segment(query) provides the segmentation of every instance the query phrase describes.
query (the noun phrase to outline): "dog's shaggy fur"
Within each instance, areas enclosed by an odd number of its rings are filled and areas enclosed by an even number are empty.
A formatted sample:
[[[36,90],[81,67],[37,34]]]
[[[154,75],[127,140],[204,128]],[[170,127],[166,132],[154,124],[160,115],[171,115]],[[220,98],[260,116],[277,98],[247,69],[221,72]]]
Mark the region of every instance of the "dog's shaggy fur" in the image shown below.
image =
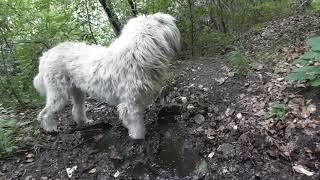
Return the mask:
[[[38,114],[38,119],[41,123],[41,126],[47,131],[57,131],[57,124],[54,118],[54,114],[65,106],[67,102],[71,99],[73,104],[72,115],[74,120],[78,123],[87,123],[91,121],[86,117],[84,104],[86,93],[93,97],[97,97],[111,105],[117,106],[120,118],[127,129],[131,138],[136,139],[142,139],[145,135],[145,126],[143,120],[143,115],[145,107],[150,104],[159,90],[168,65],[169,61],[180,48],[180,34],[173,17],[167,14],[159,13],[146,16],[140,16],[131,19],[123,29],[122,33],[108,48],[94,45],[87,45],[83,43],[75,42],[64,42],[44,53],[40,60],[39,73],[34,80],[34,86],[40,94],[46,95],[46,107]]]

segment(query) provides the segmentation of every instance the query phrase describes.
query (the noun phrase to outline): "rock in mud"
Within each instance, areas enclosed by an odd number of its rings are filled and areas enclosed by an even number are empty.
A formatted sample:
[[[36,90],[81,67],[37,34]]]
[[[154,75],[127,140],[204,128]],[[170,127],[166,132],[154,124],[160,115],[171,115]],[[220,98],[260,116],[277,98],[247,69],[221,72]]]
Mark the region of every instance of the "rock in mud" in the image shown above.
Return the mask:
[[[197,114],[194,118],[194,119],[197,124],[201,124],[205,121],[205,117],[201,114]]]
[[[225,144],[220,145],[217,150],[217,151],[222,153],[224,159],[225,158],[231,158],[235,156],[236,152],[235,151],[235,147],[231,144],[227,143],[223,143]]]

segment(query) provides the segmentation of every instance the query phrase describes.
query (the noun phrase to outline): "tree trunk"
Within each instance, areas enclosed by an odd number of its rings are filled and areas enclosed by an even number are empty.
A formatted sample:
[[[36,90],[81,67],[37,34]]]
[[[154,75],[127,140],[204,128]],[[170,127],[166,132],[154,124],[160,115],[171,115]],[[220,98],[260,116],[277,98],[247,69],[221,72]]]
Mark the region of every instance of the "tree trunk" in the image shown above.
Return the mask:
[[[191,44],[191,54],[193,57],[194,53],[194,19],[192,10],[193,6],[193,4],[192,0],[188,0],[189,12],[190,16],[189,17],[191,27],[190,28]]]
[[[116,14],[115,13],[111,3],[110,0],[99,0],[99,1],[108,17],[109,22],[111,23],[114,31],[117,37],[118,36],[119,36],[121,32],[121,24]]]
[[[128,0],[128,2],[131,8],[132,14],[135,18],[136,17],[138,13],[136,7],[136,5],[135,0]]]

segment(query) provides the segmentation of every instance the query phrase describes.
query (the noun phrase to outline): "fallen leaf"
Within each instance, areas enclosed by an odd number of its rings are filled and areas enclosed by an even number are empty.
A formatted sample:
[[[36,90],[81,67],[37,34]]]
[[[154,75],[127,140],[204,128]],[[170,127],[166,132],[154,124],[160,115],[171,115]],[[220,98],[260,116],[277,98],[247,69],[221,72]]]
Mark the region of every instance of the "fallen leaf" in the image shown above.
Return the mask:
[[[219,83],[219,85],[221,85],[229,78],[227,77],[224,77],[220,78],[215,78],[215,81]]]
[[[208,156],[210,158],[212,158],[214,156],[215,152],[211,152]]]
[[[25,161],[28,163],[34,162],[34,159],[32,158],[30,158]]]
[[[113,175],[113,177],[117,178],[120,174],[121,173],[117,170]]]
[[[229,107],[228,107],[226,111],[225,112],[226,117],[228,117],[232,115],[235,111],[235,110]]]
[[[91,174],[95,174],[97,170],[95,169],[97,168],[94,168],[92,169],[87,173]]]
[[[265,151],[266,154],[274,158],[278,157],[279,153],[277,149],[270,149],[272,148],[268,149]]]
[[[72,168],[66,168],[66,171],[69,178],[71,178],[73,173],[77,168],[77,166],[73,166]]]
[[[28,160],[28,158],[33,158],[35,156],[33,155],[35,154],[29,153],[25,156]]]
[[[293,166],[293,168],[296,172],[307,175],[307,176],[311,176],[314,175],[314,172],[309,171],[305,169],[302,165],[297,165]]]
[[[288,156],[289,157],[291,153],[294,149],[295,147],[294,143],[290,142],[289,144],[288,142],[286,146],[282,146],[282,148],[281,148],[284,153],[284,155]]]
[[[316,105],[315,104],[311,104],[307,106],[307,112],[310,114],[314,114],[316,111]]]

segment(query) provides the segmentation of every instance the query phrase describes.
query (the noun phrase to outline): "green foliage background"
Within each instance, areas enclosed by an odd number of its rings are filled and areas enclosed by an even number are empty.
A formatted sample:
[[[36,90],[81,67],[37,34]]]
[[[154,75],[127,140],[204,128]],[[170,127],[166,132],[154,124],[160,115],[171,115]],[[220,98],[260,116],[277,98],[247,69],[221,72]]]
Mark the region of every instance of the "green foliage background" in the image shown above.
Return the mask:
[[[32,80],[37,72],[38,60],[42,53],[57,44],[64,41],[84,41],[88,43],[95,43],[105,45],[110,44],[115,36],[109,22],[98,1],[84,0],[0,0],[0,105],[7,107],[16,107],[35,106],[43,102],[32,86]],[[148,14],[160,11],[169,13],[176,17],[178,25],[181,31],[183,50],[184,54],[192,56],[205,55],[220,52],[229,44],[247,30],[257,24],[277,18],[287,16],[297,12],[297,0],[247,0],[235,1],[213,0],[136,0],[137,10],[140,14]],[[110,0],[119,19],[122,25],[132,16],[130,7],[127,1]],[[315,12],[319,12],[320,2],[317,0],[313,0],[309,11]]]

